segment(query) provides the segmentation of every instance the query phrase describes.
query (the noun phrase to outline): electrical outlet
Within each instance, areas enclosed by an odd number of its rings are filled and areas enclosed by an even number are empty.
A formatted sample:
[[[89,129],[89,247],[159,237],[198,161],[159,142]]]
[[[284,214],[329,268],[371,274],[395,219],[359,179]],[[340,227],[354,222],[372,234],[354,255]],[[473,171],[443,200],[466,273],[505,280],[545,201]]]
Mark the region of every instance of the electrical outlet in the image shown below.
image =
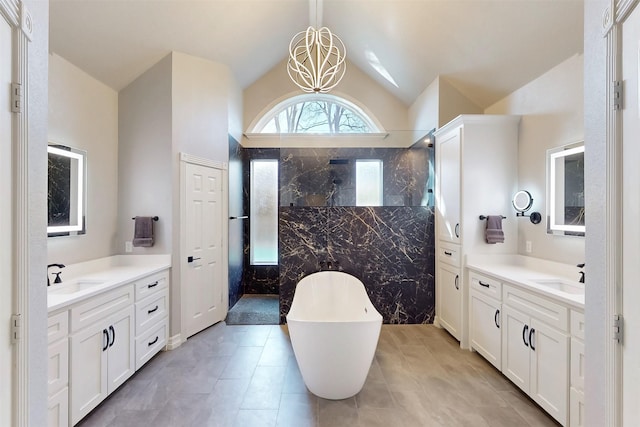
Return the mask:
[[[125,252],[129,253],[133,251],[133,246],[131,241],[126,241],[125,244]]]
[[[526,245],[525,250],[527,253],[531,253],[532,251],[532,242],[530,241],[526,241]]]

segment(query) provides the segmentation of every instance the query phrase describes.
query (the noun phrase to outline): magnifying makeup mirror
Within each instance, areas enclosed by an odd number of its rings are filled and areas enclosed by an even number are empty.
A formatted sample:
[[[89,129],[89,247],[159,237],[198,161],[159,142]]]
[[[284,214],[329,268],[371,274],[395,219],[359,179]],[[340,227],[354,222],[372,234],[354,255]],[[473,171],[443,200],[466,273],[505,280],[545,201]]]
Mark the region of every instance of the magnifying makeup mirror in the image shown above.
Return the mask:
[[[540,212],[533,212],[529,215],[524,214],[531,209],[533,203],[533,199],[531,195],[528,191],[524,190],[520,190],[513,195],[512,203],[516,212],[517,210],[516,216],[529,217],[531,222],[534,224],[540,223],[542,218]]]

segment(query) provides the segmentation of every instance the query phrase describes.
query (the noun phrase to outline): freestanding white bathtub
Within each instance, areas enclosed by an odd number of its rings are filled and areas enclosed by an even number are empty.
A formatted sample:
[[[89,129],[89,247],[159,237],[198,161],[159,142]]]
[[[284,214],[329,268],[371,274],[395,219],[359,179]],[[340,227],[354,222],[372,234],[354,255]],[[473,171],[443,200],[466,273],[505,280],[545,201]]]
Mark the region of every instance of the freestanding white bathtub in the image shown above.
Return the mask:
[[[321,271],[305,277],[297,284],[291,307],[286,317],[293,350],[305,384],[312,393],[320,397],[334,400],[345,399],[355,395],[362,389],[372,363],[382,324],[382,316],[373,306],[361,281],[355,277],[343,272],[333,271]]]

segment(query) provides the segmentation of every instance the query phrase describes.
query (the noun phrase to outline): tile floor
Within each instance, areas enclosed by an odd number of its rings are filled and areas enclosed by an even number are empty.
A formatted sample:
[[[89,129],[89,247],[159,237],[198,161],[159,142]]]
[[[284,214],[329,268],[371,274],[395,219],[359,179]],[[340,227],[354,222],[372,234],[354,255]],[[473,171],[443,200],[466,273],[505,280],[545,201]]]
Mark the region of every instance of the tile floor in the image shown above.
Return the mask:
[[[353,398],[340,401],[330,401],[319,398],[307,392],[297,367],[285,325],[228,326],[222,322],[198,334],[173,351],[160,353],[81,422],[78,427],[113,426],[132,427],[155,426],[188,427],[199,426],[252,427],[275,426],[305,427],[448,426],[499,427],[558,426],[555,422],[479,355],[459,349],[458,343],[447,333],[431,325],[384,325],[373,364],[363,390]]]

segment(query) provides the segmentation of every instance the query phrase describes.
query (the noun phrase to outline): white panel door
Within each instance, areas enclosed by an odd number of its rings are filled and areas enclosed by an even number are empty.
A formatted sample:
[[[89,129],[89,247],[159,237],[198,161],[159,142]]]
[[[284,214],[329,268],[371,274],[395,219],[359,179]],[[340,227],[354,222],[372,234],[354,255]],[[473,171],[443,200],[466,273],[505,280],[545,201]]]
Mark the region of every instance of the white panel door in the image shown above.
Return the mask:
[[[498,369],[501,369],[501,350],[500,309],[501,305],[498,301],[477,292],[471,292],[470,299],[470,317],[469,322],[471,347],[477,351]]]
[[[640,299],[640,228],[640,169],[638,165],[640,161],[640,116],[639,101],[640,91],[638,81],[640,54],[640,7],[636,7],[624,23],[622,29],[622,68],[624,89],[623,110],[623,157],[623,265],[622,292],[624,328],[622,375],[623,387],[623,426],[636,426],[640,416],[640,333],[640,311],[637,304]]]
[[[438,239],[460,244],[460,166],[461,144],[461,129],[456,129],[453,131],[443,136],[441,140],[436,140],[437,147],[436,150],[437,163],[436,168],[437,177],[436,186],[436,215]]]
[[[530,362],[529,333],[528,316],[503,304],[501,324],[502,334],[502,370],[503,374],[524,391],[529,393],[530,375]]]
[[[435,297],[439,299],[438,306],[440,307],[439,318],[439,323],[453,335],[456,339],[460,340],[461,335],[462,313],[462,281],[460,273],[460,269],[443,263],[439,261],[436,279],[438,282],[438,293]]]
[[[12,347],[9,326],[12,312],[13,290],[14,286],[12,264],[13,260],[12,253],[12,210],[13,206],[12,187],[12,114],[10,110],[10,93],[12,56],[12,29],[0,14],[0,163],[0,199],[6,202],[0,204],[0,258],[0,275],[3,279],[3,283],[0,289],[0,426],[6,426],[12,425],[13,387],[13,372]]]
[[[186,200],[184,226],[186,243],[183,264],[183,277],[181,286],[185,287],[183,307],[187,337],[192,335],[222,320],[225,314],[223,296],[223,286],[228,286],[223,275],[222,254],[223,220],[222,216],[223,202],[222,171],[218,169],[187,163],[185,167],[186,175],[184,180]]]
[[[531,319],[530,325],[529,344],[531,360],[530,395],[538,404],[562,424],[566,425],[567,412],[569,398],[568,394],[569,386],[569,336],[535,319]]]

